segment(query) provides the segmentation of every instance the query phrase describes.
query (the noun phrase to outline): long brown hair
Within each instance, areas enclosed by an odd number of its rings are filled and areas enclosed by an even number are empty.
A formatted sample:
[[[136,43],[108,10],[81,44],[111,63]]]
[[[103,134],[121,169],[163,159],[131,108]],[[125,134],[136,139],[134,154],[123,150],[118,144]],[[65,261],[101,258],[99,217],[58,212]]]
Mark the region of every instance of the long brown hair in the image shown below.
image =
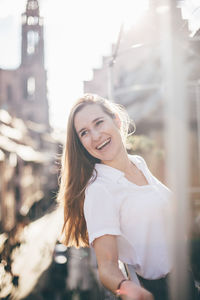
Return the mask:
[[[62,157],[62,164],[60,186],[57,199],[64,204],[64,216],[63,235],[62,242],[68,246],[73,246],[77,247],[84,246],[89,246],[87,229],[83,211],[84,200],[85,196],[85,190],[93,174],[95,163],[100,163],[100,160],[90,155],[80,141],[75,129],[74,122],[75,115],[84,107],[87,105],[98,104],[106,114],[108,114],[111,118],[115,118],[116,112],[121,120],[121,125],[122,137],[126,137],[128,133],[128,128],[130,121],[126,112],[122,106],[111,102],[95,94],[85,94],[83,97],[79,98],[72,108],[68,120],[67,133],[67,137],[65,146]]]

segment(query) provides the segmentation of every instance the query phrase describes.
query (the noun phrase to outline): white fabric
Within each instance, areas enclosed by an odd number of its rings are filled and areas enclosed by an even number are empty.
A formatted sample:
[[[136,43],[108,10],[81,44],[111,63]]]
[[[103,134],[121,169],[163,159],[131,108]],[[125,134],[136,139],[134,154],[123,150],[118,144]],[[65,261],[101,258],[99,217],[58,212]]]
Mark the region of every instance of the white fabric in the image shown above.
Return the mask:
[[[90,245],[97,238],[106,234],[116,235],[117,237],[119,258],[122,262],[133,265],[136,272],[145,279],[156,279],[164,276],[171,270],[169,255],[168,243],[169,239],[169,216],[171,211],[170,202],[170,198],[171,191],[151,174],[143,158],[136,155],[129,155],[130,160],[142,171],[148,182],[148,185],[139,186],[127,180],[123,172],[109,166],[102,164],[96,164],[97,178],[89,184],[85,192],[84,213],[86,220]]]

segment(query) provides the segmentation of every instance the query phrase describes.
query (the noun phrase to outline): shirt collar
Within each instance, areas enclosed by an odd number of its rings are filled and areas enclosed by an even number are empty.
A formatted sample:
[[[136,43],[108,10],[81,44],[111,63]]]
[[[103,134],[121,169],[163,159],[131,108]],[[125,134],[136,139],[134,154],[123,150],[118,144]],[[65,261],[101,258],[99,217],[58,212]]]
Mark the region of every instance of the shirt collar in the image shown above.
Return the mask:
[[[108,178],[113,181],[117,181],[120,178],[124,176],[124,172],[121,171],[117,169],[104,164],[98,163],[96,164],[95,165],[95,169],[97,172],[97,177],[100,178]]]
[[[117,180],[125,175],[124,172],[121,171],[117,169],[107,165],[99,163],[96,163],[95,165],[95,169],[97,172],[97,177],[109,178],[110,180],[117,181]],[[139,159],[138,159],[136,155],[128,155],[129,158],[136,166],[141,167],[139,166],[141,163]],[[93,173],[93,176],[95,176],[95,170]]]
[[[140,159],[138,155],[130,155],[128,154],[129,159],[138,167],[141,167],[142,163],[141,158]]]

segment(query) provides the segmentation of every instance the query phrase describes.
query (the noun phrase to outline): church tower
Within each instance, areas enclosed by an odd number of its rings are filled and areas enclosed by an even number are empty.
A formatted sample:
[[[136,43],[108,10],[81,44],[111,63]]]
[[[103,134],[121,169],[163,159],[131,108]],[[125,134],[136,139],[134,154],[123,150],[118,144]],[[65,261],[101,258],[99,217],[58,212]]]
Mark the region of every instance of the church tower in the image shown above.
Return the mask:
[[[22,14],[22,42],[21,61],[22,65],[30,65],[35,63],[39,63],[43,68],[44,64],[44,51],[43,28],[43,19],[39,14],[39,8],[38,1],[36,0],[28,0],[27,3],[26,8],[26,12]]]
[[[40,17],[38,0],[27,0],[26,9],[25,13],[22,14],[22,32],[21,55],[21,60],[20,73],[22,77],[23,95],[23,104],[21,108],[21,117],[26,120],[30,120],[36,123],[46,125],[47,129],[49,128],[49,111],[47,95],[47,89],[46,82],[47,80],[46,71],[44,67],[44,50],[43,27],[43,19],[44,18]]]

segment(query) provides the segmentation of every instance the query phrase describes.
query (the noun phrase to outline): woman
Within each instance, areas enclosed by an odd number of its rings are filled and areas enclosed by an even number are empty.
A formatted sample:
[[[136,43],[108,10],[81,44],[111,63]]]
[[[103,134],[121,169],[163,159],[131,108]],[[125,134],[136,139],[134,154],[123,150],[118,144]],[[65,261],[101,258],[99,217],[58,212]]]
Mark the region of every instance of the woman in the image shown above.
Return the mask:
[[[126,112],[119,106],[94,94],[86,94],[76,102],[71,111],[68,122],[66,147],[63,156],[63,160],[60,189],[58,198],[64,202],[64,224],[63,228],[65,238],[64,243],[69,246],[93,246],[96,254],[100,279],[104,286],[123,299],[144,299],[148,300],[157,299],[167,300],[167,278],[171,268],[168,250],[168,219],[170,212],[170,191],[150,173],[143,158],[136,155],[131,156],[127,154],[125,143],[130,122]],[[126,279],[118,266],[118,259],[125,263],[133,266],[139,279],[139,284]]]

